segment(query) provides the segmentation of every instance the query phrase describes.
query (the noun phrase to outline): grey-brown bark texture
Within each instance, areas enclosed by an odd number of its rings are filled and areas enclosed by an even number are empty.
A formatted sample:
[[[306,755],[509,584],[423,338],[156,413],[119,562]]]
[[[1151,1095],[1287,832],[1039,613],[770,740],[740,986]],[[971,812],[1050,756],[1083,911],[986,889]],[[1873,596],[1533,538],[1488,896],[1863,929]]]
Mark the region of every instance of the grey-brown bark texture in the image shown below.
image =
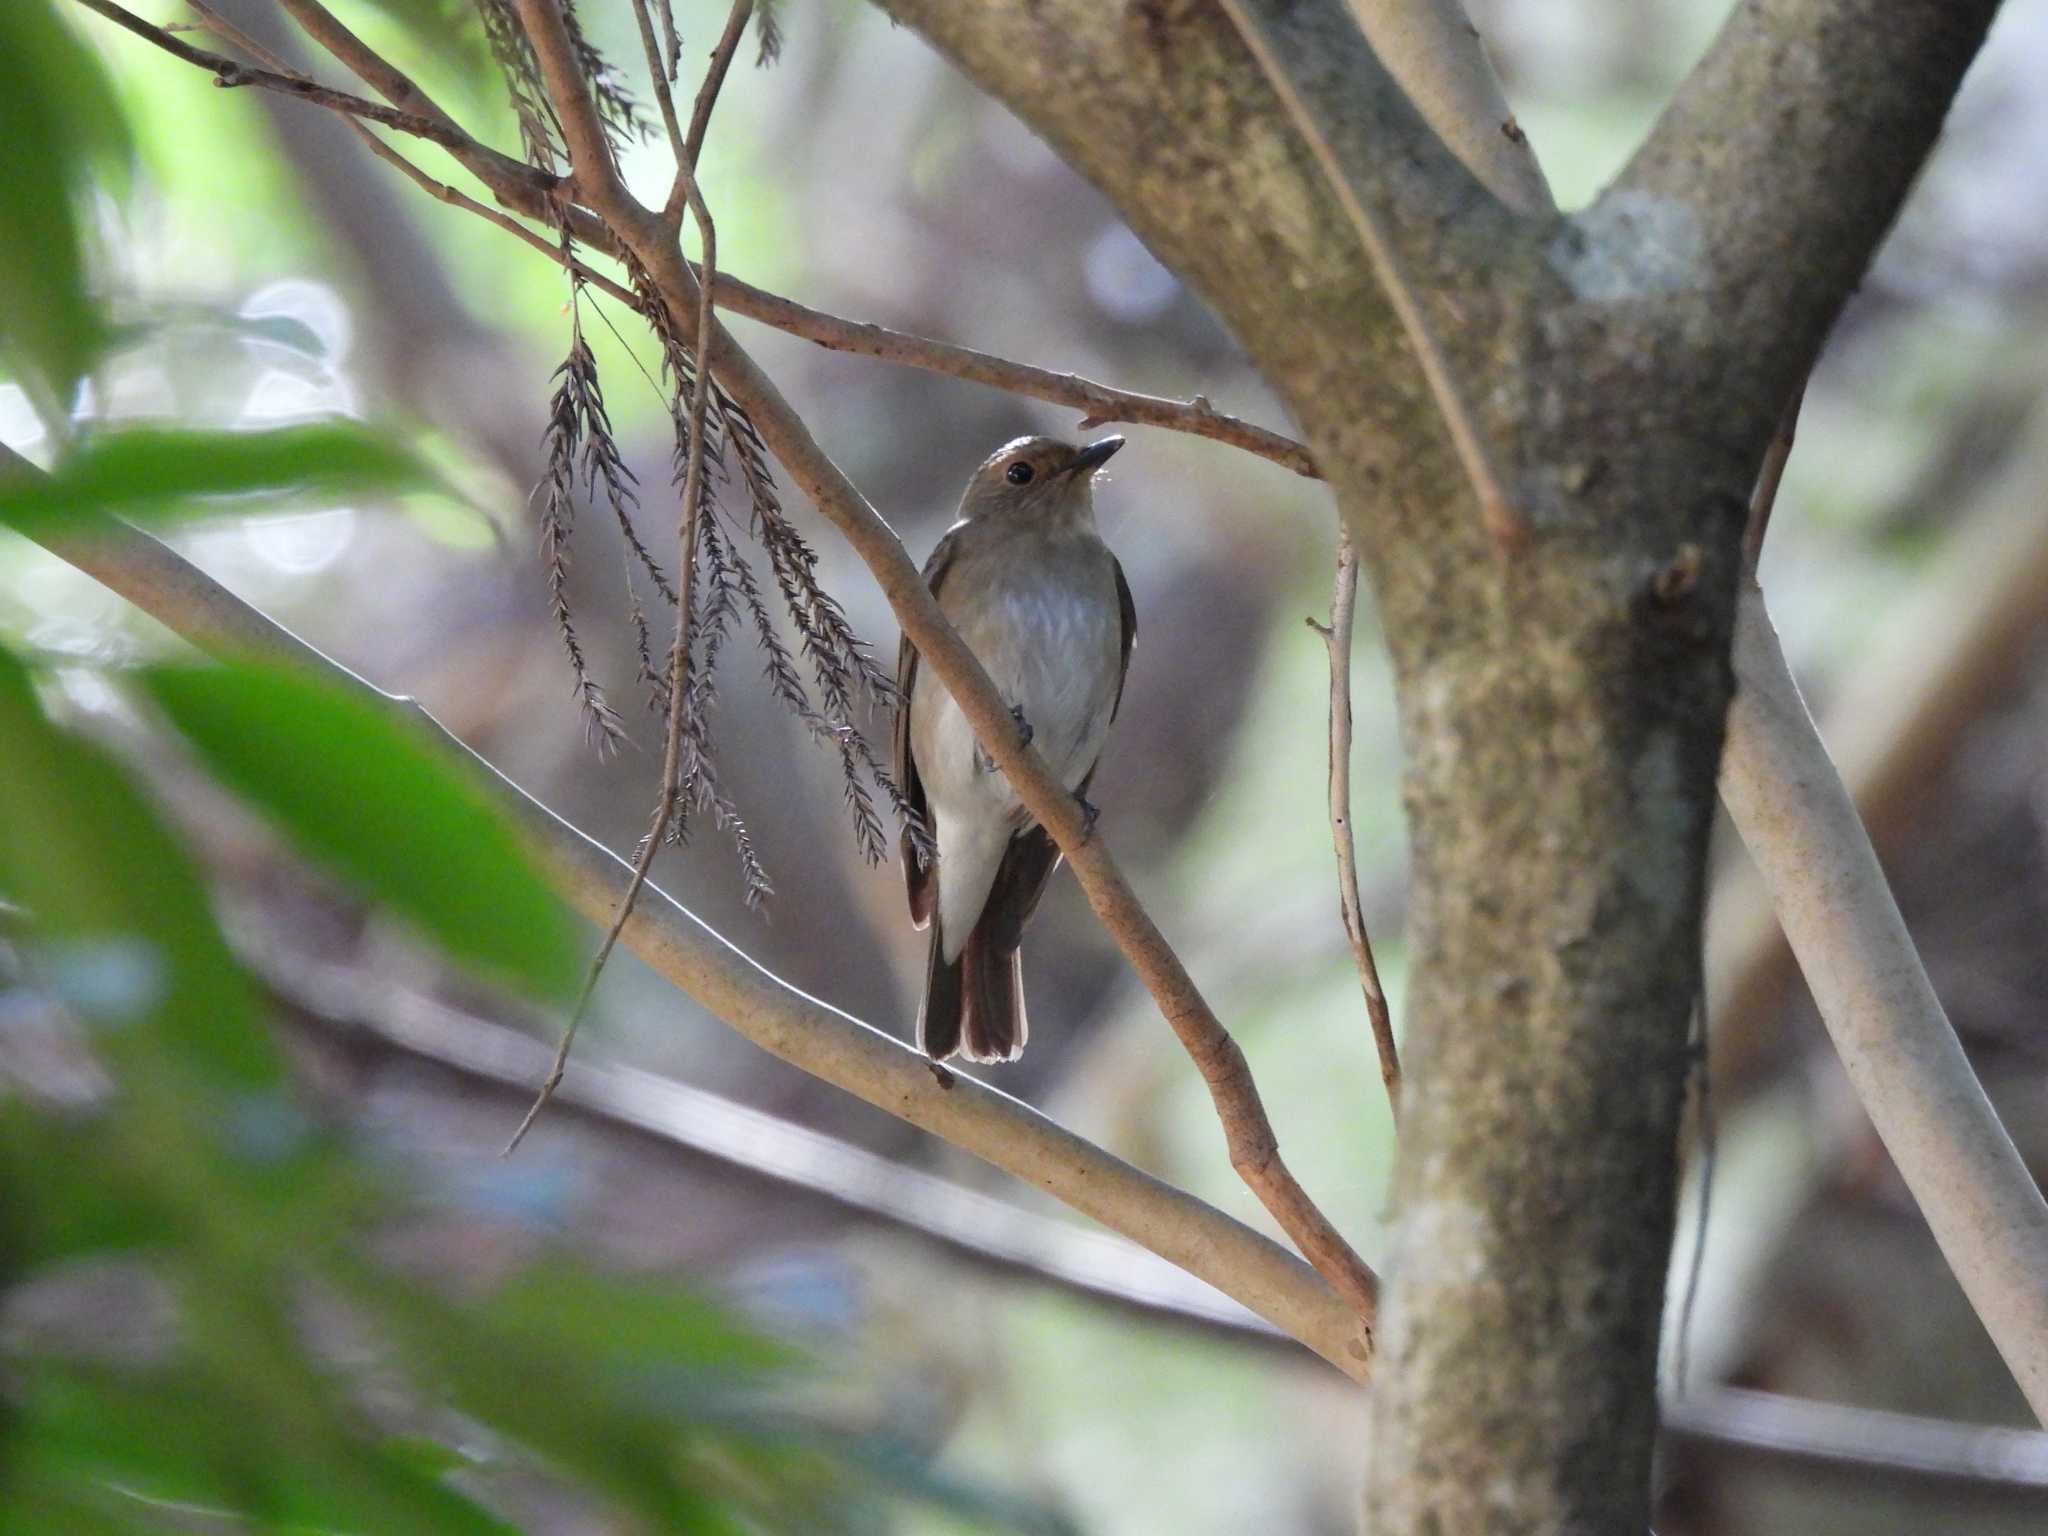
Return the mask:
[[[1617,183],[1580,215],[1520,217],[1498,204],[1422,125],[1336,0],[1233,5],[1289,75],[1290,112],[1224,7],[1207,0],[886,0],[979,85],[1005,102],[1111,198],[1142,238],[1217,310],[1297,417],[1362,552],[1397,673],[1414,875],[1402,1146],[1365,1485],[1372,1532],[1642,1532],[1646,1527],[1656,1361],[1689,1011],[1698,983],[1704,859],[1730,675],[1728,652],[1746,496],[1774,424],[1911,183],[1995,8],[1995,0],[1747,0]],[[1505,549],[1491,539],[1357,234],[1299,129],[1305,111],[1414,286],[1527,531]]]

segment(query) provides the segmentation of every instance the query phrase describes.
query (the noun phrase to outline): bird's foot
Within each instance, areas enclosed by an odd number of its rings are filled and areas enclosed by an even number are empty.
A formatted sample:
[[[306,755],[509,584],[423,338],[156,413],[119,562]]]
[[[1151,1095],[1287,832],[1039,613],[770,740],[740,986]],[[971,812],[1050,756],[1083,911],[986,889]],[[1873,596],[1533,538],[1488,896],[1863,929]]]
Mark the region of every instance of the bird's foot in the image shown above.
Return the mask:
[[[1009,710],[1024,745],[1029,746],[1034,738],[1034,731],[1021,706],[1013,705]],[[996,771],[997,765],[978,742],[974,754],[974,761],[977,772],[988,773]]]
[[[1092,841],[1100,814],[1099,808],[1083,796],[1076,794],[1074,798],[1082,816],[1083,824],[1082,845]]]

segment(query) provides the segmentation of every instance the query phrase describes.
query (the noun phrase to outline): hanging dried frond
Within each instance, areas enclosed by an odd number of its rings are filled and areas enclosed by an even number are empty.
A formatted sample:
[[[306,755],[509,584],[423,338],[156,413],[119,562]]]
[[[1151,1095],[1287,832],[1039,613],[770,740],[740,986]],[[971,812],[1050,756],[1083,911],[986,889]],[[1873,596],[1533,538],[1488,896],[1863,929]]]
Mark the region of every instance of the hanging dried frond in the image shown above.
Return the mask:
[[[622,150],[636,139],[646,140],[655,130],[626,83],[626,77],[605,58],[583,31],[574,0],[563,0],[561,11],[564,25],[584,78],[589,83],[605,133],[615,151]]]
[[[503,76],[528,162],[552,173],[563,163],[561,127],[545,88],[531,42],[509,0],[476,0],[487,44]]]
[[[625,463],[611,426],[596,363],[577,325],[569,360],[563,365],[581,419],[583,467],[585,471],[586,492],[594,501],[600,485],[632,559],[646,572],[657,591],[673,607],[677,595],[667,575],[640,538],[634,518],[639,506],[635,477]],[[582,284],[579,278],[575,283],[576,294],[572,302],[580,302]]]
[[[690,692],[708,705],[716,699],[710,664],[731,625],[744,613],[764,657],[764,674],[772,693],[804,726],[815,742],[831,745],[840,758],[844,796],[860,851],[871,864],[884,858],[887,843],[868,783],[879,783],[894,813],[921,850],[930,852],[930,836],[855,719],[864,708],[890,714],[897,706],[896,685],[817,577],[818,555],[784,512],[762,438],[743,409],[713,379],[704,424],[703,457],[725,483],[744,488],[749,508],[748,529],[768,559],[770,572],[813,682],[807,685],[741,544],[737,527],[725,532],[716,501],[708,498],[700,522],[700,566],[709,600],[701,609],[706,665],[692,673]],[[698,376],[697,359],[645,271],[629,264],[629,276],[661,346],[675,436],[672,463],[680,485],[690,449],[690,410]],[[711,748],[701,712],[694,708],[685,734],[697,733],[700,777],[710,771]]]
[[[634,580],[633,560],[628,553],[624,567],[629,622],[634,630],[638,669],[637,678],[648,691],[648,709],[657,713],[665,712],[669,692],[667,680],[656,668],[652,658],[653,643],[651,629]]]
[[[552,398],[545,438],[547,465],[541,487],[540,551],[553,615],[571,665],[574,697],[579,701],[587,737],[603,756],[615,751],[625,738],[618,714],[607,702],[603,688],[591,677],[575,630],[567,590],[570,563],[569,540],[574,525],[576,466],[583,419],[574,401],[570,362],[557,369],[558,386]],[[579,330],[571,353],[582,345]]]
[[[785,39],[779,14],[780,0],[756,0],[757,67],[766,67],[780,58]]]

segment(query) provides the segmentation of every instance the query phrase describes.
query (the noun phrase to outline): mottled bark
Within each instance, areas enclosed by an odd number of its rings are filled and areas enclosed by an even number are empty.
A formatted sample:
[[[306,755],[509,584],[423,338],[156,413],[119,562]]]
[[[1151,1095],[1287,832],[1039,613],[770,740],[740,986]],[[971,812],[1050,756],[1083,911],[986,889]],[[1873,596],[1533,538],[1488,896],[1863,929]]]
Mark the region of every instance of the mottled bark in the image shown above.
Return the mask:
[[[1357,234],[1224,7],[1179,0],[957,4],[949,0],[885,0],[1106,193],[1142,237],[1215,308],[1298,418],[1363,554],[1396,668],[1414,874],[1402,1145],[1366,1482],[1372,1531],[1640,1533],[1646,1528],[1658,1329],[1671,1228],[1688,1014],[1698,982],[1706,841],[1732,675],[1728,660],[1746,495],[1774,423],[1911,182],[1996,5],[1773,0],[1745,4],[1619,182],[1579,217],[1510,213],[1456,163],[1394,87],[1338,0],[1239,6],[1248,21],[1315,37],[1294,87],[1320,100],[1340,168],[1387,230],[1530,537],[1505,556],[1494,545]]]

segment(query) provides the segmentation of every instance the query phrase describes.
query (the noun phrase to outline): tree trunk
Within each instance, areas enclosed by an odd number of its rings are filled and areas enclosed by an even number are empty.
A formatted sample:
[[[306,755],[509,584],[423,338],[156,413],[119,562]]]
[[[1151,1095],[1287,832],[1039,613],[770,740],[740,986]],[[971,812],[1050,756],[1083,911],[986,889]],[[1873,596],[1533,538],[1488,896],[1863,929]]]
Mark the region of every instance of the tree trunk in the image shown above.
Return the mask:
[[[1365,1502],[1374,1535],[1495,1531],[1639,1534],[1647,1528],[1659,1326],[1671,1231],[1688,1019],[1698,989],[1706,845],[1731,674],[1728,658],[1747,494],[1774,424],[1903,197],[1995,9],[1993,1],[1749,0],[1615,185],[1579,216],[1516,215],[1491,197],[1419,118],[1339,1],[885,1],[1105,192],[1150,246],[1218,311],[1298,419],[1364,559],[1395,666],[1414,868],[1407,1056],[1395,1228],[1375,1371]],[[1521,528],[1519,537],[1492,537],[1360,233],[1379,228],[1437,339]]]

